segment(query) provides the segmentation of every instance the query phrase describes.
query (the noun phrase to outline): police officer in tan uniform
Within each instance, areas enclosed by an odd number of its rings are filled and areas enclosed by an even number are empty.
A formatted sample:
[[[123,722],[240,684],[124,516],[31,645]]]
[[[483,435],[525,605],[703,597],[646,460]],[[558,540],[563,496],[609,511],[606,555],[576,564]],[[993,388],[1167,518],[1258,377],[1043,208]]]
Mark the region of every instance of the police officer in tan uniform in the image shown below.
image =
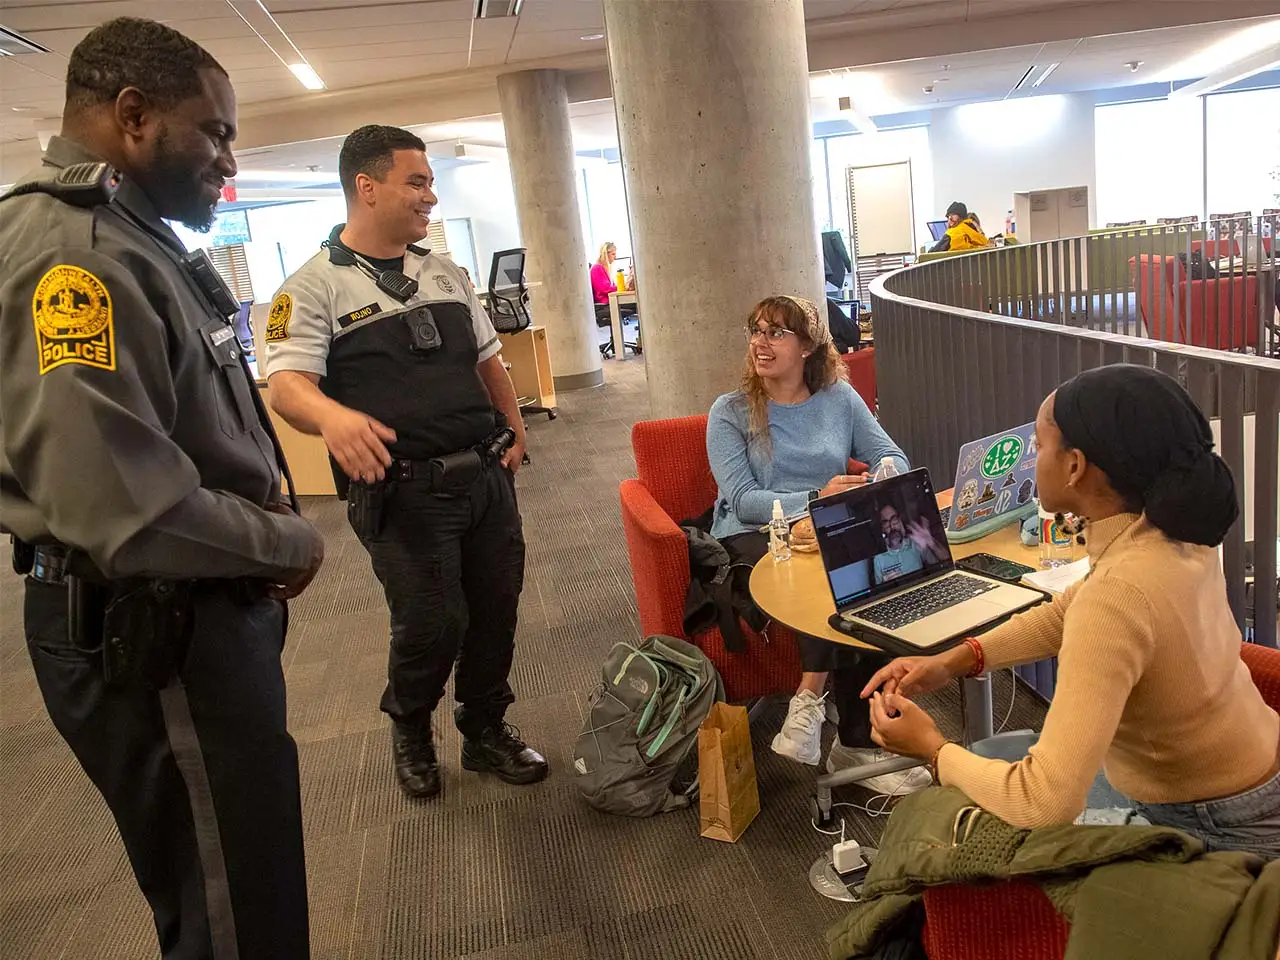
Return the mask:
[[[223,182],[234,175],[235,99],[226,73],[208,53],[181,34],[152,21],[120,18],[90,32],[70,55],[62,135],[51,141],[44,162],[0,201],[0,526],[14,537],[14,566],[26,573],[25,628],[31,661],[51,719],[111,809],[139,884],[151,907],[165,960],[302,960],[310,955],[296,747],[287,730],[281,659],[287,599],[305,588],[320,565],[324,544],[312,527],[281,502],[280,451],[225,314],[226,292],[207,268],[183,264],[187,252],[163,219],[208,226]]]

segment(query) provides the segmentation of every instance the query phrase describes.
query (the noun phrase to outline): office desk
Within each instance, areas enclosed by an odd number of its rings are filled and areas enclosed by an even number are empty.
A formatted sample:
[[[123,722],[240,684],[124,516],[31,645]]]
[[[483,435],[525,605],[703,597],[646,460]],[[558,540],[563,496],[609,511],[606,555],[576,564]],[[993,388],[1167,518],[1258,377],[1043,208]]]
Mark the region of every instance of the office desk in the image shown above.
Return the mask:
[[[264,381],[258,381],[258,388],[280,442],[294,482],[295,493],[300,496],[337,495],[327,449],[321,437],[303,434],[292,427],[271,408],[269,388]]]
[[[624,356],[623,331],[619,304],[625,304],[634,305],[638,303],[637,293],[633,290],[609,293],[609,306],[611,325],[611,334],[615,360],[623,360]]]
[[[776,564],[768,553],[753,568],[749,582],[751,596],[758,606],[773,620],[799,633],[862,649],[880,650],[832,628],[827,621],[836,611],[819,553],[793,553],[790,561]],[[815,794],[811,799],[811,812],[817,820],[829,817],[833,802],[831,792],[834,787],[857,783],[872,777],[920,766],[923,762],[910,758],[898,757],[893,759],[821,775],[815,780]],[[991,688],[990,677],[985,676],[961,679],[965,738],[968,744],[993,736]],[[1037,567],[1039,558],[1038,548],[1023,546],[1020,537],[1021,523],[1013,522],[986,537],[968,543],[951,545],[952,556],[958,558],[986,552]],[[939,507],[950,506],[953,490],[938,493]]]

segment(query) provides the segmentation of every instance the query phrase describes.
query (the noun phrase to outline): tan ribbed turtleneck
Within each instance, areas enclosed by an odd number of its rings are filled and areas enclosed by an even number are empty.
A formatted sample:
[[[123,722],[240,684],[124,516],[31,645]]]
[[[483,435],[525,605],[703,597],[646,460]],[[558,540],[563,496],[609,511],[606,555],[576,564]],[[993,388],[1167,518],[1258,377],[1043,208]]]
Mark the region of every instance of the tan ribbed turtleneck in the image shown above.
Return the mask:
[[[1013,764],[981,758],[956,745],[946,745],[937,758],[941,782],[961,789],[984,808],[1019,827],[1031,827],[1072,821],[1084,808],[1086,796],[1098,770],[1104,766],[1109,782],[1128,797],[1149,803],[1201,801],[1235,794],[1258,784],[1276,767],[1280,717],[1264,702],[1239,654],[1241,637],[1228,606],[1223,572],[1216,549],[1173,541],[1140,516],[1125,514],[1089,525],[1086,538],[1093,572],[1057,599],[1019,616],[981,638],[988,669],[1058,656],[1057,687],[1039,740],[1025,759]]]

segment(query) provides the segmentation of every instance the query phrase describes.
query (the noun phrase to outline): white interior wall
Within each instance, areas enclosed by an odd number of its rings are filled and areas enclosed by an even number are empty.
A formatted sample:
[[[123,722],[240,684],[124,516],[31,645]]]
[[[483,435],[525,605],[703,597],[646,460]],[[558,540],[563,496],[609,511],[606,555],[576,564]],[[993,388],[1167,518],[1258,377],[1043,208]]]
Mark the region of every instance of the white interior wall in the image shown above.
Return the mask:
[[[522,246],[509,165],[501,159],[481,162],[462,164],[437,171],[435,189],[439,202],[435,216],[447,218],[470,218],[480,276],[475,278],[478,287],[486,286],[493,252]]]
[[[959,199],[978,215],[987,233],[1002,229],[1015,192],[1086,185],[1090,192],[1090,224],[1096,225],[1096,197],[1094,99],[1093,94],[1074,94],[982,103],[932,111],[930,131],[931,152],[933,159],[935,216],[928,219],[941,218],[950,203]]]

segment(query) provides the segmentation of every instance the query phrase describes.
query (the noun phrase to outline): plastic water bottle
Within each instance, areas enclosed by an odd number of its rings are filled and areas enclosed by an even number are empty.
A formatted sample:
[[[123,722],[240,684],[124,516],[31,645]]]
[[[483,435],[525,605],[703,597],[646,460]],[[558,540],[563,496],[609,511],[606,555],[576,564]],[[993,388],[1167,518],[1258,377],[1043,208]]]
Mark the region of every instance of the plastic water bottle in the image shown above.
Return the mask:
[[[1040,558],[1040,567],[1047,569],[1071,563],[1074,559],[1073,538],[1057,522],[1055,516],[1038,506]]]
[[[789,561],[791,557],[790,528],[785,516],[780,499],[775,499],[773,503],[772,516],[769,526],[769,548],[775,562]]]
[[[895,463],[892,457],[887,456],[882,459],[873,476],[873,482],[878,482],[893,477],[899,476],[900,472]]]

